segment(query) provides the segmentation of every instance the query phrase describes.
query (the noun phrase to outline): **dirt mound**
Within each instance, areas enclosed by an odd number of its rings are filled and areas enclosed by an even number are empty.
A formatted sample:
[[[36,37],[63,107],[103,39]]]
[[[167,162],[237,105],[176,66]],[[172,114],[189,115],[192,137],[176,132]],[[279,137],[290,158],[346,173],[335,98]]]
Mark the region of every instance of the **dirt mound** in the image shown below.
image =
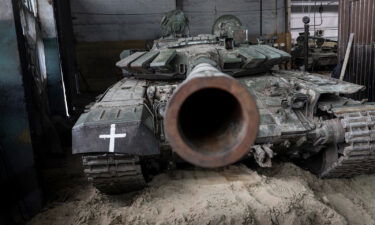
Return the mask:
[[[226,169],[216,170],[206,170],[200,169],[177,171],[172,175],[162,174],[154,178],[147,188],[140,192],[117,196],[107,196],[99,193],[85,182],[61,191],[59,196],[65,196],[56,200],[43,212],[36,216],[29,224],[33,225],[62,224],[60,225],[93,224],[115,225],[120,224],[283,224],[375,224],[375,176],[363,176],[347,180],[320,180],[313,175],[291,164],[280,164],[269,170],[253,171],[244,166],[232,166]]]

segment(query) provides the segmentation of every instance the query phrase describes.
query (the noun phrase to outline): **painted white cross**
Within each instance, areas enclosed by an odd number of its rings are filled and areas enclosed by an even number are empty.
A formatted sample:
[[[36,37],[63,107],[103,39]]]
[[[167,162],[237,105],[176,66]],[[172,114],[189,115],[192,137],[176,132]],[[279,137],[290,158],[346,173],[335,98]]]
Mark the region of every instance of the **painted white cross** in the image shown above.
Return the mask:
[[[116,129],[116,125],[111,123],[110,134],[104,135],[106,134],[99,135],[99,138],[104,139],[110,139],[109,146],[109,152],[114,152],[115,143],[115,139],[118,138],[124,138],[126,137],[126,133],[121,134],[117,134],[115,133]]]

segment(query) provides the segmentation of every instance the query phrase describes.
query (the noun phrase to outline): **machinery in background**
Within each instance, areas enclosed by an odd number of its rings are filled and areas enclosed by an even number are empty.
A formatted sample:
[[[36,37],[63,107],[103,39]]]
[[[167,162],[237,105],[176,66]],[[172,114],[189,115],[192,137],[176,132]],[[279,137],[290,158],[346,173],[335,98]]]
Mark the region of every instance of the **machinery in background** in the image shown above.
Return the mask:
[[[371,172],[375,169],[374,154],[375,104],[352,100],[348,96],[363,90],[363,86],[334,79],[318,74],[281,70],[273,70],[274,66],[289,60],[291,55],[267,45],[250,45],[247,40],[247,33],[238,18],[228,15],[218,18],[213,27],[213,34],[199,35],[194,37],[174,35],[156,40],[151,50],[135,52],[118,62],[117,66],[124,71],[124,78],[110,88],[80,116],[73,129],[73,153],[82,155],[84,171],[93,185],[101,191],[112,194],[137,190],[145,186],[149,176],[166,168],[173,168],[180,162],[187,162],[200,167],[214,168],[226,166],[246,158],[253,158],[262,167],[272,167],[272,159],[278,156],[284,156],[309,169],[323,178],[346,177]],[[183,29],[170,29],[174,31]]]
[[[333,69],[337,65],[338,61],[337,46],[337,41],[327,39],[323,37],[324,30],[317,30],[314,36],[308,35],[308,55],[307,70],[310,71],[323,71],[321,70],[329,71]],[[296,40],[296,43],[292,50],[292,57],[293,67],[297,69],[301,68],[304,64],[305,56],[305,42],[306,38],[305,36],[305,32],[302,32]]]

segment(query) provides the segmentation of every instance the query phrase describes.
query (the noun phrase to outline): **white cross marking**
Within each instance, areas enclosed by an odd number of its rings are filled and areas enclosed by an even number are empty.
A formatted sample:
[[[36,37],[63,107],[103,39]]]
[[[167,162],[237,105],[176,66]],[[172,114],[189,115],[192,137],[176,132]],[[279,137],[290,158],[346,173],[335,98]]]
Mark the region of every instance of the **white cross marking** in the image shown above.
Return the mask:
[[[124,138],[126,137],[126,133],[120,134],[116,134],[115,131],[116,129],[115,124],[111,124],[110,133],[109,135],[104,135],[106,134],[99,135],[99,138],[106,139],[110,138],[109,147],[109,152],[114,152],[115,140],[117,138]]]

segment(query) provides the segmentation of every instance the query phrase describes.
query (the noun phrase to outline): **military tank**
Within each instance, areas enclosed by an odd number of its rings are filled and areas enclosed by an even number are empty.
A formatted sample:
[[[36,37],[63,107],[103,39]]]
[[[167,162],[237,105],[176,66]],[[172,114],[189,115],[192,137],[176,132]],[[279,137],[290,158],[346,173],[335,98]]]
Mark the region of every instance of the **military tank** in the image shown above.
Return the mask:
[[[372,172],[375,167],[374,140],[375,104],[354,100],[347,97],[364,89],[363,86],[334,79],[323,75],[294,71],[278,70],[276,65],[289,61],[290,54],[266,45],[250,45],[247,39],[247,33],[238,18],[228,15],[220,17],[214,24],[212,34],[193,36],[180,35],[188,20],[179,12],[174,12],[170,18],[164,18],[163,23],[171,25],[170,34],[156,41],[150,51],[139,51],[124,57],[116,65],[124,71],[124,78],[110,88],[80,116],[73,129],[73,153],[82,155],[84,172],[96,188],[103,192],[111,194],[133,191],[144,187],[150,174],[164,168],[173,168],[181,162],[187,162],[198,167],[211,168],[223,167],[251,157],[261,167],[272,167],[272,159],[276,157],[285,157],[312,171],[322,178],[349,177],[359,174]]]
[[[309,36],[308,68],[307,66],[308,71],[331,70],[336,66],[338,62],[337,45],[337,41],[327,39],[323,38],[323,31],[317,30],[321,32],[316,32],[314,36]],[[294,66],[298,68],[304,66],[304,62],[305,52],[304,48],[305,38],[305,33],[303,32],[299,34],[296,40],[297,41],[296,45],[292,48],[292,59]]]

